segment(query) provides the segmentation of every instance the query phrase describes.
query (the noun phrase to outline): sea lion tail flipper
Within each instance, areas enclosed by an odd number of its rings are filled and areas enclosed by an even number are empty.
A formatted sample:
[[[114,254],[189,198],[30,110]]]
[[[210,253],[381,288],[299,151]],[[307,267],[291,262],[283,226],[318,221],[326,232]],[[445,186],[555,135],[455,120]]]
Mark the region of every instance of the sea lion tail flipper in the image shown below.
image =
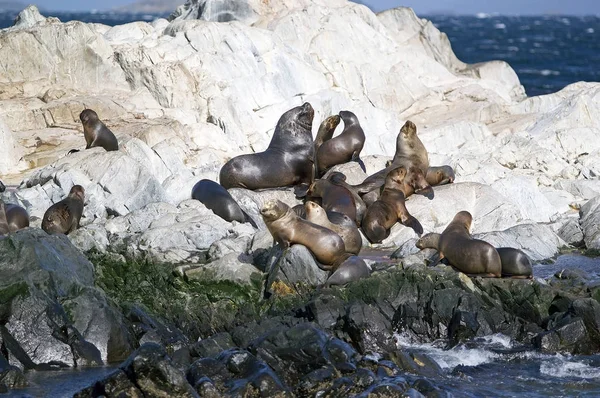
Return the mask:
[[[252,225],[255,229],[259,229],[258,225],[256,223],[246,212],[242,210],[242,212],[244,216],[244,222],[246,222]]]
[[[438,251],[430,260],[430,262],[428,265],[432,267],[437,266],[440,262],[443,257]]]
[[[434,198],[434,192],[433,188],[429,185],[426,185],[426,186],[417,190],[415,190],[415,193],[420,194],[426,197],[431,200]]]

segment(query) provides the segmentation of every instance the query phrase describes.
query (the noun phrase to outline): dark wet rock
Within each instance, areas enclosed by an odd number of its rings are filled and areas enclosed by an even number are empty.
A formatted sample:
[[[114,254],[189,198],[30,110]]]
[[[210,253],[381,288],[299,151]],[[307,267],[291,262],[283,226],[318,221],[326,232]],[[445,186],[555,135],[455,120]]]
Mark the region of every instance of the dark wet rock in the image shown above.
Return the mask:
[[[357,347],[360,353],[364,354],[375,351],[378,352],[387,352],[393,349],[395,344],[390,333],[392,329],[391,320],[376,306],[355,302],[348,307],[344,320],[343,330],[349,335],[352,340],[354,346]]]
[[[134,332],[135,339],[141,344],[153,342],[166,347],[168,351],[173,351],[189,344],[189,339],[174,325],[170,322],[152,315],[138,304],[127,303],[123,305],[123,311],[125,318],[129,321]]]
[[[406,390],[407,389],[403,386],[388,382],[379,384],[373,386],[363,393],[357,396],[361,398],[393,398],[397,397],[399,398],[403,397]]]
[[[25,369],[39,369],[93,365],[101,364],[105,361],[124,359],[133,349],[130,335],[124,324],[122,315],[110,302],[103,291],[94,286],[94,267],[70,242],[65,235],[49,235],[41,230],[30,228],[10,235],[0,242],[0,300],[1,332],[10,362]]]
[[[268,365],[246,350],[232,349],[222,352],[217,358],[203,358],[193,363],[187,374],[188,379],[195,388],[197,392],[203,396],[208,393],[208,395],[216,393],[229,396],[287,397],[292,396],[288,388],[273,371]]]
[[[435,377],[443,375],[443,371],[439,365],[432,359],[428,355],[421,353],[406,351],[403,350],[390,353],[390,357],[399,368],[404,372],[426,377]]]
[[[316,286],[322,285],[327,279],[329,273],[320,269],[313,255],[305,246],[296,244],[283,251],[277,246],[272,249],[270,264],[268,270],[267,291],[277,294],[282,295],[297,291],[301,292],[311,290]]]
[[[235,343],[234,343],[230,334],[226,332],[222,332],[214,335],[209,338],[201,340],[195,344],[192,348],[191,354],[195,357],[204,358],[210,357],[214,357],[218,356],[221,352],[235,347]]]
[[[0,393],[4,390],[6,392],[10,389],[23,388],[28,386],[28,382],[25,376],[21,370],[15,366],[10,365],[4,356],[0,353]]]
[[[110,397],[123,396],[146,397],[150,396],[159,397],[198,397],[198,395],[188,382],[183,372],[174,365],[164,348],[154,343],[148,343],[143,345],[137,350],[121,365],[117,371],[76,394],[76,398],[105,396]]]

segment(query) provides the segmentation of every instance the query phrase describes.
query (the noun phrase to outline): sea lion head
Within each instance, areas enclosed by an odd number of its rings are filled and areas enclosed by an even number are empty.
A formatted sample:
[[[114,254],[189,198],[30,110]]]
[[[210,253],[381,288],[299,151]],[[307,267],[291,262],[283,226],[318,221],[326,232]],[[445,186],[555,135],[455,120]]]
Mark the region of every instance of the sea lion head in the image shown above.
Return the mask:
[[[72,198],[80,199],[83,203],[84,199],[85,191],[83,187],[80,185],[74,185],[71,189],[68,196]]]
[[[468,233],[470,231],[472,224],[472,214],[467,211],[459,211],[455,216],[452,221],[452,223],[455,223],[464,225]]]
[[[85,109],[80,113],[79,117],[82,123],[85,124],[99,120],[98,116],[96,112],[90,109]]]
[[[426,248],[435,248],[437,249],[440,236],[440,234],[436,233],[429,233],[419,238],[415,244],[415,246],[421,250],[425,249]]]
[[[407,146],[413,149],[415,144],[415,139],[417,135],[417,129],[415,124],[411,121],[407,121],[402,127],[397,137],[397,148],[404,147],[402,146]]]
[[[422,170],[416,167],[411,166],[407,173],[407,183],[414,189],[415,193],[423,195],[430,199],[433,199],[434,193],[433,189],[428,183],[424,174]]]
[[[293,108],[284,113],[280,118],[278,122],[277,127],[286,131],[295,132],[299,126],[303,131],[310,131],[312,140],[312,123],[314,116],[314,108],[307,102],[302,105]]]
[[[345,125],[352,124],[358,124],[358,120],[357,116],[353,113],[349,111],[340,111],[339,114],[340,118],[343,120]]]
[[[315,202],[311,201],[308,201],[304,204],[307,215],[321,217],[324,215],[326,216],[325,211],[322,207]]]
[[[326,180],[321,179],[317,179],[319,180],[314,181],[309,187],[307,191],[307,195],[313,195],[320,196],[325,188],[324,184],[329,183],[331,182]]]
[[[265,221],[272,221],[276,220],[280,218],[287,213],[290,209],[288,205],[277,199],[273,199],[266,202],[261,209],[260,212],[262,216]]]
[[[401,166],[394,169],[389,172],[386,177],[385,184],[386,185],[402,184],[407,174],[407,170],[405,167]]]
[[[337,172],[333,172],[326,178],[330,181],[335,184],[337,184],[345,182],[347,178],[342,172],[339,172],[335,171]]]

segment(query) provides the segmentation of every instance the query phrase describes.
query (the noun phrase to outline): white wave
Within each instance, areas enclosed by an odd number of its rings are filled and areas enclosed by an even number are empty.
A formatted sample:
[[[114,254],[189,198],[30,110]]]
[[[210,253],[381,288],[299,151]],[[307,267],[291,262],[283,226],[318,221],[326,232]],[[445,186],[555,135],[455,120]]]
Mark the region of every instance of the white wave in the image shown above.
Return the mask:
[[[540,365],[540,373],[551,376],[564,378],[573,377],[585,379],[596,379],[600,378],[600,368],[596,367],[593,367],[581,362],[576,362],[568,361],[566,358],[559,355],[551,360],[545,361]]]
[[[519,47],[515,46],[509,46],[507,49],[510,51],[514,52],[518,52],[520,50]]]
[[[589,28],[585,30],[587,31],[585,32],[589,33],[593,33],[595,32],[594,28]]]
[[[496,23],[494,26],[495,29],[505,29],[506,27],[507,26],[503,23]]]
[[[478,13],[474,16],[476,16],[476,18],[481,19],[485,19],[490,17],[490,15],[485,13]]]
[[[556,76],[561,75],[559,71],[550,70],[546,69],[541,70],[526,68],[522,69],[518,69],[518,73],[527,74],[540,75],[544,76],[548,76],[553,75],[551,76]]]

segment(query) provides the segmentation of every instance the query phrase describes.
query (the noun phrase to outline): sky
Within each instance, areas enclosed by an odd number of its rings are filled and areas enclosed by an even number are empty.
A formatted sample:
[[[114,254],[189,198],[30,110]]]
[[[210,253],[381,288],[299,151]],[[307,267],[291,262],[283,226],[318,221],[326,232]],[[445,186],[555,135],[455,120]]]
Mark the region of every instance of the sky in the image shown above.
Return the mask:
[[[600,15],[600,0],[359,0],[377,11],[400,6],[412,7],[420,15],[435,13],[474,14],[479,12],[490,13],[496,12],[504,14],[534,14],[555,13],[581,15]],[[134,2],[133,0],[30,0],[26,3],[35,3],[41,8],[49,10],[89,10],[95,8],[101,10],[123,5]],[[186,1],[181,0],[182,4]]]

